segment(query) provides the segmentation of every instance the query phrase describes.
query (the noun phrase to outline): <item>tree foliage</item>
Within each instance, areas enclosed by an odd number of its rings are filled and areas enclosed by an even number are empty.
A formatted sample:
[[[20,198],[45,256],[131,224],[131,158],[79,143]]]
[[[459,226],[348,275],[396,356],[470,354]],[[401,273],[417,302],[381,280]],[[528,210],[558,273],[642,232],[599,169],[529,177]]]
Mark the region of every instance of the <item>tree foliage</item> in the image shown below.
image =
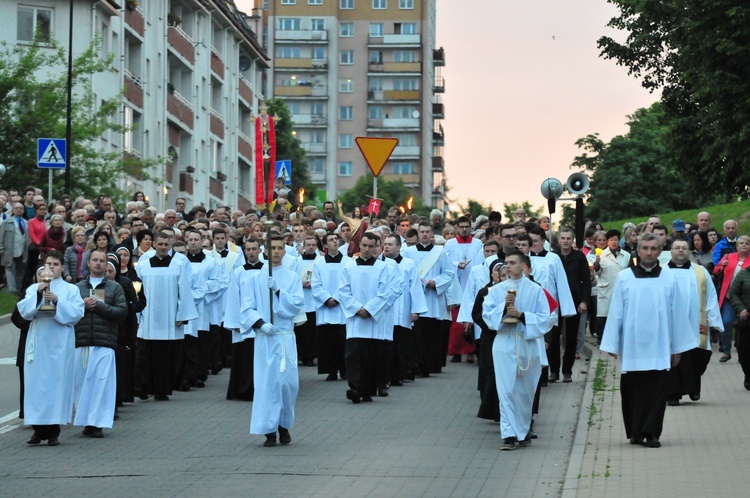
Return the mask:
[[[405,207],[409,198],[413,197],[412,213],[427,216],[431,208],[423,205],[421,200],[417,194],[413,191],[408,189],[401,180],[390,181],[378,178],[378,198],[383,199],[380,214],[381,217],[385,217],[385,212],[391,207]],[[354,207],[368,206],[369,202],[369,196],[372,196],[373,190],[373,175],[369,173],[358,179],[354,187],[346,191],[339,199],[345,212],[353,212]]]
[[[695,0],[688,2],[677,0],[647,1],[641,0],[607,0],[619,9],[619,15],[611,19],[607,26],[627,32],[627,39],[621,43],[609,37],[601,37],[598,42],[602,55],[628,68],[629,74],[641,79],[643,86],[651,91],[661,89],[663,110],[671,120],[665,139],[675,160],[675,166],[691,189],[691,199],[697,204],[748,196],[750,187],[750,55],[750,8],[744,0]]]
[[[528,218],[534,217],[538,218],[543,212],[544,207],[535,208],[527,201],[523,201],[523,203],[507,203],[503,204],[503,222],[507,223],[514,221],[514,214],[516,210],[522,208],[526,213]]]
[[[292,161],[292,181],[289,187],[292,191],[291,202],[296,204],[297,194],[300,188],[305,188],[306,192],[314,192],[314,185],[310,182],[309,166],[305,151],[301,148],[301,141],[292,134],[294,127],[291,113],[283,99],[274,98],[267,101],[269,115],[277,116],[281,119],[275,124],[276,140],[276,160],[284,160],[288,159]]]
[[[0,161],[8,168],[2,184],[21,189],[27,185],[43,186],[47,184],[47,172],[38,168],[36,154],[37,138],[65,138],[67,99],[67,54],[54,40],[42,46],[38,43],[10,48],[5,44],[0,45]],[[71,162],[71,188],[73,194],[92,197],[104,192],[116,200],[124,198],[124,193],[116,188],[118,181],[128,175],[148,177],[147,170],[155,161],[124,160],[121,154],[103,153],[95,146],[104,132],[121,133],[126,129],[118,122],[117,112],[121,105],[121,96],[96,103],[91,87],[92,75],[113,70],[112,60],[99,57],[100,41],[95,39],[73,63],[72,146],[68,145]],[[58,197],[64,190],[64,176],[58,173],[54,182],[53,194]]]
[[[583,152],[573,160],[571,167],[584,169],[591,179],[591,186],[587,195],[586,216],[591,219],[602,221],[686,208],[694,201],[687,193],[689,189],[673,159],[668,144],[670,121],[658,102],[647,109],[639,109],[629,118],[627,134],[615,137],[608,143],[603,142],[597,134],[591,134],[578,140],[576,144]]]
[[[458,211],[452,213],[455,217],[462,216],[468,212],[474,220],[480,215],[487,215],[494,210],[492,204],[484,205],[479,201],[469,198],[467,201],[466,205],[458,204]]]

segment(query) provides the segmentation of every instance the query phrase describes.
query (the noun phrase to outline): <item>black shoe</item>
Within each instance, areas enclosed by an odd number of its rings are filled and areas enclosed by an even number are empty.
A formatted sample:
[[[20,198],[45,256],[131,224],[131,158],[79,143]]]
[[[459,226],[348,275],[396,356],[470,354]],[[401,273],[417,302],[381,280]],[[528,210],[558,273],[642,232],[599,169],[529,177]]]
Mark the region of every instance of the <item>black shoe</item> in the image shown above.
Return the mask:
[[[559,380],[559,376],[556,374],[550,374],[548,378],[548,382],[550,383],[554,383],[558,381]]]
[[[288,430],[288,429],[279,426],[279,442],[284,445],[285,445],[290,443],[292,439]]]
[[[645,444],[644,437],[642,436],[638,437],[631,437],[630,440],[630,444],[633,445],[643,445]]]
[[[195,385],[196,388],[205,388],[205,382],[202,380],[196,380]]]
[[[362,396],[362,401],[365,402],[371,402],[373,401],[371,396],[369,395],[366,395]]]
[[[272,433],[270,434],[266,434],[266,440],[263,444],[264,447],[273,447],[277,445],[276,441],[277,441],[276,437],[276,433]]]
[[[661,444],[657,438],[653,436],[647,436],[646,441],[646,446],[650,448],[658,448],[662,445]]]
[[[177,390],[183,392],[187,392],[191,390],[189,382],[186,380],[182,380]]]
[[[747,379],[745,379],[744,384],[744,386],[746,390],[750,390],[750,381]]]
[[[691,393],[689,396],[692,401],[699,401],[701,396],[700,397],[700,393]]]
[[[353,389],[349,389],[348,391],[347,389],[346,395],[347,399],[351,400],[353,404],[357,404],[361,402],[361,397],[358,391]]]
[[[169,396],[167,395],[155,395],[154,399],[157,401],[167,401],[169,400]]]
[[[522,447],[531,445],[532,442],[530,437],[528,434],[523,440],[519,441],[519,445],[522,446]]]
[[[338,378],[336,373],[332,373],[327,376],[325,380],[328,381],[336,381]]]
[[[147,400],[149,399],[149,395],[147,394],[145,390],[136,388],[135,390],[134,388],[134,395],[140,399],[141,400]]]
[[[504,439],[504,442],[500,449],[503,451],[510,451],[515,449],[516,445],[516,438],[514,437],[509,437]]]
[[[399,380],[395,380],[395,381],[390,382],[391,386],[396,386],[398,387],[403,386],[403,382]]]
[[[58,437],[49,437],[47,442],[48,446],[57,446],[60,444],[59,441]]]
[[[679,399],[668,399],[667,402],[668,406],[679,406],[680,404],[680,403]]]
[[[43,438],[36,432],[35,431],[31,438],[25,442],[29,445],[36,445],[40,444],[43,440]]]
[[[85,426],[85,427],[82,431],[82,435],[86,436],[90,436],[93,430],[97,428],[93,426]]]
[[[346,380],[347,378],[346,372],[341,371],[339,374],[339,376],[342,380]]]
[[[720,358],[719,362],[724,363],[731,359],[731,355],[729,354],[725,354]]]
[[[103,438],[103,432],[101,428],[93,427],[93,429],[89,435],[92,438]]]
[[[223,368],[223,367],[222,363],[218,363],[211,368],[211,372],[213,375],[217,375]]]
[[[387,388],[378,388],[377,393],[378,396],[381,397],[386,397],[389,395],[388,390]]]
[[[452,363],[461,363],[461,355],[454,355],[450,361]]]

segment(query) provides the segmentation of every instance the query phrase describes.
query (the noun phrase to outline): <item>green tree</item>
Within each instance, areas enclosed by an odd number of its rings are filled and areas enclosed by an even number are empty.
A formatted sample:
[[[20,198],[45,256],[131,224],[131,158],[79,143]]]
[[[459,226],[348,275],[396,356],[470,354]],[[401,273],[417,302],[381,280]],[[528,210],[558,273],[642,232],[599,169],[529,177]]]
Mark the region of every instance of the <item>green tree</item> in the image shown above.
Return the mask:
[[[492,204],[484,205],[479,201],[469,198],[466,205],[459,204],[458,211],[452,213],[455,217],[462,216],[468,212],[472,217],[472,219],[476,219],[479,215],[487,215],[494,210]]]
[[[505,223],[514,221],[514,214],[517,209],[523,208],[527,214],[527,218],[538,217],[543,213],[544,207],[535,208],[527,201],[523,201],[523,203],[503,203],[503,220]]]
[[[378,178],[378,198],[383,199],[380,216],[385,218],[385,212],[391,207],[405,206],[409,198],[413,197],[412,213],[427,216],[431,208],[423,205],[420,198],[415,191],[408,189],[401,180],[390,181]],[[346,191],[340,198],[344,212],[353,212],[354,207],[369,204],[369,196],[372,196],[373,178],[372,174],[368,173],[358,179],[354,187]]]
[[[5,44],[0,45],[0,161],[6,165],[8,171],[2,180],[4,185],[21,189],[27,185],[44,186],[47,182],[47,172],[37,168],[36,159],[37,138],[65,136],[67,99],[67,54],[53,39],[42,46],[38,43],[10,48]],[[122,133],[125,129],[116,119],[121,103],[121,96],[95,103],[90,81],[93,75],[113,70],[111,57],[107,59],[100,58],[100,41],[95,39],[73,63],[72,144],[68,146],[71,162],[71,187],[74,194],[92,197],[104,192],[116,200],[124,198],[124,193],[115,187],[120,179],[130,175],[148,178],[148,168],[157,161],[124,160],[122,154],[102,153],[96,147],[96,143],[105,132]],[[63,192],[64,178],[61,173],[55,176],[53,195],[58,196]],[[38,77],[42,74],[47,75],[43,80]]]
[[[293,204],[297,204],[297,195],[300,188],[305,188],[309,199],[309,194],[314,191],[314,186],[311,182],[308,162],[305,151],[301,148],[301,141],[293,135],[294,125],[291,113],[283,100],[276,98],[267,101],[269,115],[277,116],[281,119],[275,125],[276,139],[276,160],[283,160],[288,159],[292,161],[292,181],[289,187],[292,192],[290,200]]]
[[[626,32],[628,38],[622,43],[610,37],[601,37],[598,42],[603,57],[613,59],[642,81],[642,85],[651,91],[660,89],[664,112],[672,119],[666,140],[682,178],[691,188],[690,198],[694,205],[746,196],[750,193],[750,67],[750,41],[749,37],[750,9],[744,0],[695,0],[688,2],[677,0],[665,0],[654,2],[639,0],[607,0],[619,9],[619,15],[609,21],[608,26]]]
[[[591,176],[591,186],[586,198],[586,217],[599,221],[603,221],[690,207],[691,197],[686,195],[686,185],[672,158],[667,139],[670,128],[670,119],[664,112],[660,103],[656,103],[647,109],[638,109],[628,120],[628,134],[614,137],[609,143],[605,143],[595,134],[579,139],[575,144],[584,152],[575,158],[571,167],[583,167]]]

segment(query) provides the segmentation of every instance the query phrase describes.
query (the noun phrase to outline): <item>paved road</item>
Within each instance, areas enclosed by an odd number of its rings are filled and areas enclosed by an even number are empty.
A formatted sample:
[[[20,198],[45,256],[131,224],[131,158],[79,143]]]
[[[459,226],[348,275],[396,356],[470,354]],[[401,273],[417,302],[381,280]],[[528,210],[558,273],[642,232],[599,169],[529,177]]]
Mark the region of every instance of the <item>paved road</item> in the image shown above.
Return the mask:
[[[301,386],[292,445],[262,448],[262,437],[248,435],[251,404],[224,400],[228,371],[210,378],[206,389],[175,394],[169,402],[140,401],[121,409],[121,418],[101,441],[81,437],[79,428],[65,427],[58,447],[29,447],[24,443],[32,431],[23,427],[7,430],[21,421],[14,419],[0,425],[0,472],[4,496],[83,495],[133,496],[137,494],[153,496],[328,496],[561,496],[583,396],[588,362],[577,362],[573,384],[555,384],[543,390],[542,413],[535,427],[540,436],[530,447],[502,453],[498,425],[477,418],[476,365],[449,363],[444,373],[391,389],[391,396],[356,406],[345,400],[345,382],[326,382],[310,368],[300,367]],[[0,417],[16,410],[16,367],[0,365]],[[0,350],[4,359],[15,354],[13,325],[0,327]]]

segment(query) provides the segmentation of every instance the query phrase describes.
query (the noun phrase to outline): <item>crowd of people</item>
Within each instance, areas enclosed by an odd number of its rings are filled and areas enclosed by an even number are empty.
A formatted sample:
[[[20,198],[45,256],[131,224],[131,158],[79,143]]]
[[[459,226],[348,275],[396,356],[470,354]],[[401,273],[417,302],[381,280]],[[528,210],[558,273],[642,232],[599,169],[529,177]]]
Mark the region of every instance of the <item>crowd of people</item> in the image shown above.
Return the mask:
[[[268,210],[192,207],[179,197],[172,208],[158,213],[138,191],[121,211],[105,194],[94,200],[65,196],[48,204],[39,190],[29,186],[22,192],[0,190],[0,204],[6,207],[0,227],[0,255],[6,289],[20,296],[12,321],[22,330],[17,359],[21,382],[21,417],[35,429],[29,444],[59,445],[60,425],[74,423],[87,437],[101,438],[117,417],[117,406],[139,400],[168,401],[173,392],[204,388],[210,377],[229,367],[227,400],[253,401],[249,433],[266,436],[264,447],[290,443],[299,389],[298,367],[315,367],[325,381],[346,381],[341,395],[355,405],[390,396],[391,388],[442,372],[448,361],[478,363],[478,417],[499,422],[503,451],[530,444],[544,386],[572,382],[573,364],[581,358],[586,332],[622,363],[622,392],[626,433],[631,443],[659,448],[665,406],[678,406],[682,397],[700,400],[701,377],[710,360],[712,343],[719,343],[722,363],[731,360],[733,339],[750,390],[750,339],[746,339],[750,296],[750,237],[737,235],[737,222],[725,220],[721,237],[704,211],[693,224],[674,219],[669,230],[656,215],[646,222],[609,228],[588,220],[579,248],[573,227],[552,231],[549,217],[529,218],[521,208],[505,224],[499,212],[448,219],[437,209],[424,218],[395,207],[373,214],[364,205],[345,215],[341,203],[292,207],[284,190]]]

